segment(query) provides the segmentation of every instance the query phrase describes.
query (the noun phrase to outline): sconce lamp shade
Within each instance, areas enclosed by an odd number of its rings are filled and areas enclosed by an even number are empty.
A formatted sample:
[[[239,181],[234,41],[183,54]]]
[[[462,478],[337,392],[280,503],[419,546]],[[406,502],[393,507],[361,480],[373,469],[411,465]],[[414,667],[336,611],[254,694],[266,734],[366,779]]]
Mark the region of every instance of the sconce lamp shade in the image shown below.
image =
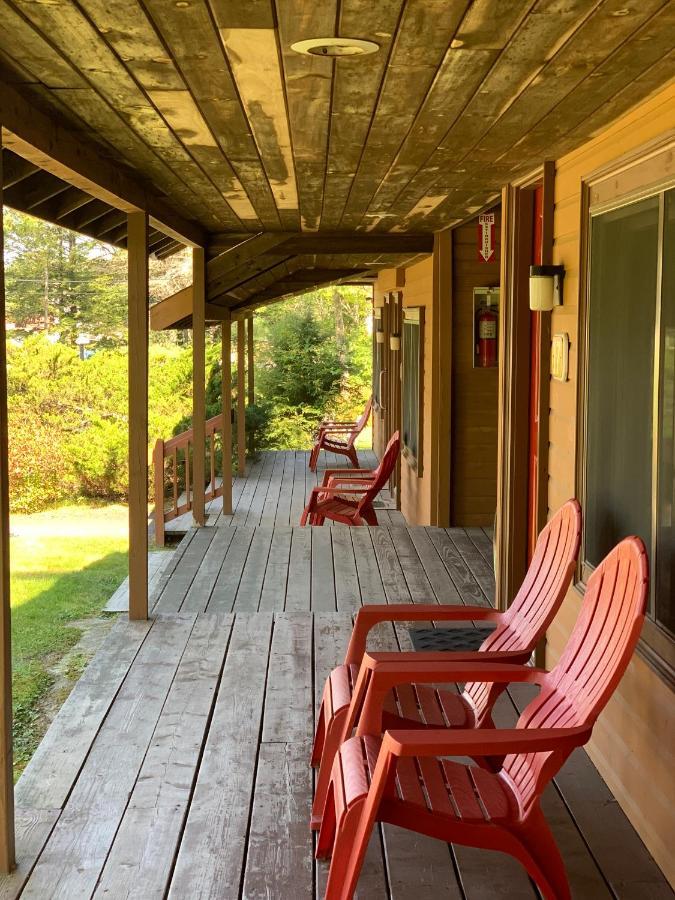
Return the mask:
[[[530,267],[529,288],[530,309],[534,311],[551,311],[555,306],[562,305],[562,284],[564,273],[564,266],[542,265],[534,265]]]
[[[400,350],[400,343],[401,345],[400,335],[396,334],[392,334],[390,337],[390,348],[392,351],[396,351]]]
[[[375,337],[376,335],[376,343],[381,344],[385,343],[384,342],[384,332],[380,331],[377,331]]]

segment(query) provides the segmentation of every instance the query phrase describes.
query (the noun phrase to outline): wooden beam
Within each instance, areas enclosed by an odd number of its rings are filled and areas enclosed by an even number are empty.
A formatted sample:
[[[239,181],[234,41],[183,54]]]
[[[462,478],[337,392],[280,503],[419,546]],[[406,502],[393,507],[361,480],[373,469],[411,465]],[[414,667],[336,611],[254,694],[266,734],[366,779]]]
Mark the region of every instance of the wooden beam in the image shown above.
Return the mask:
[[[269,287],[242,300],[230,298],[229,308],[232,312],[245,313],[256,308],[282,300],[290,296],[307,292],[336,283],[334,279],[329,279],[312,283],[293,284],[282,280]]]
[[[4,274],[4,239],[2,215],[2,158],[0,153],[0,872],[9,873],[15,865],[12,711],[11,632],[9,528],[8,437],[7,412],[7,374],[5,321],[6,317]],[[0,138],[0,151],[3,144]]]
[[[237,373],[237,436],[238,458],[238,473],[239,477],[245,476],[246,464],[245,421],[246,404],[245,387],[246,331],[245,318],[238,320],[238,339],[237,348],[238,352]]]
[[[4,192],[4,203],[12,208],[29,212],[35,207],[65,192],[68,188],[68,184],[48,173],[37,171]]]
[[[231,367],[231,317],[229,311],[225,311],[227,316],[222,322],[221,329],[221,347],[222,384],[221,391],[223,424],[222,433],[222,492],[223,514],[232,515],[232,390]]]
[[[131,212],[128,216],[128,307],[129,403],[129,619],[144,620],[148,617],[148,347],[148,285],[149,281],[147,240],[148,232],[148,218],[145,212]]]
[[[365,254],[432,253],[434,245],[434,234],[427,233],[348,232],[277,232],[269,232],[255,237],[279,238],[278,246],[281,253],[290,255],[327,253],[331,255],[340,254]],[[227,233],[217,233],[210,236],[209,251],[219,249],[220,242],[230,240]]]
[[[287,241],[290,235],[286,233],[260,233],[249,237],[240,243],[227,249],[218,256],[210,260],[208,266],[209,280],[214,280],[236,269],[253,262],[258,257],[269,253]]]
[[[75,135],[56,119],[35,108],[16,88],[0,81],[0,118],[5,145],[13,152],[48,172],[76,186],[116,208],[129,212],[146,210],[152,224],[164,233],[192,246],[204,246],[205,232],[199,225],[186,219],[159,196],[126,174],[121,167],[103,157],[99,148],[86,142],[82,135]]]
[[[35,165],[28,161],[14,154],[7,150],[2,152],[2,160],[3,184],[5,189],[12,187],[39,171]]]
[[[193,276],[193,310],[192,314],[193,332],[193,414],[192,419],[193,441],[193,501],[192,505],[193,519],[197,526],[205,526],[205,500],[204,496],[205,478],[205,421],[206,417],[205,392],[205,296],[206,269],[205,252],[203,248],[192,248]]]
[[[193,287],[191,285],[153,305],[150,309],[150,325],[152,330],[159,331],[174,328],[180,328],[187,329],[192,328],[193,300]],[[204,303],[205,321],[212,324],[231,320],[228,308],[208,303]]]

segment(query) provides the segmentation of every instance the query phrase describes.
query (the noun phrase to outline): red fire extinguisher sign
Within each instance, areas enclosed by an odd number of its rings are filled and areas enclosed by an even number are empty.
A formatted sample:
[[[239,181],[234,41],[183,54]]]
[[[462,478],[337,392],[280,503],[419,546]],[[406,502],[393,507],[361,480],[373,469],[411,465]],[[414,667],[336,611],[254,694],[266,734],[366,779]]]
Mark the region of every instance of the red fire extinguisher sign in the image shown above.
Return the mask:
[[[488,263],[494,260],[495,254],[494,240],[495,232],[495,213],[478,215],[478,258],[480,262]]]

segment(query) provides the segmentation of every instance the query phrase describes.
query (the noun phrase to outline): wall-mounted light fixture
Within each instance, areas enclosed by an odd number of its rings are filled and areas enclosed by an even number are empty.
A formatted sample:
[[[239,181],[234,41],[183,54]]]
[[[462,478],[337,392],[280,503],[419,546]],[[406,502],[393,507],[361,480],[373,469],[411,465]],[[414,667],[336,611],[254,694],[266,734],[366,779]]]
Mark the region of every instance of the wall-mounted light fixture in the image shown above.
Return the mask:
[[[534,311],[550,311],[556,306],[562,305],[562,287],[565,268],[561,265],[530,265],[529,288],[530,309]]]
[[[400,335],[396,334],[392,334],[390,337],[390,350],[395,351],[400,350],[401,342]]]
[[[376,337],[376,343],[380,344],[384,344],[384,332],[380,331],[377,331],[375,335]]]

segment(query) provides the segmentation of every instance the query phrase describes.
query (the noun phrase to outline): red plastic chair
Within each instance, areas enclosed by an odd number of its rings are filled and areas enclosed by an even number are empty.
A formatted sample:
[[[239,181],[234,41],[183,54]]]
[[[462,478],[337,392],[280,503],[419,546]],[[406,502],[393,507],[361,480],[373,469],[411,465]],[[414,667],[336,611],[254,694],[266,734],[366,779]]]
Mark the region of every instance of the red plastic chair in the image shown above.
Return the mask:
[[[347,456],[356,468],[359,464],[355,444],[356,440],[367,424],[370,415],[372,404],[372,396],[368,401],[363,413],[355,423],[335,422],[325,422],[320,425],[310,457],[309,467],[311,471],[315,471],[320,453],[322,449]],[[339,439],[342,434],[344,439]]]
[[[364,698],[364,685],[356,689],[359,668],[365,653],[368,632],[376,623],[385,621],[476,620],[497,622],[497,627],[474,653],[395,653],[373,654],[371,658],[405,666],[422,662],[436,665],[439,684],[448,681],[444,676],[445,669],[457,661],[525,663],[553,620],[568,590],[575,568],[580,542],[582,519],[579,503],[573,499],[565,503],[540,532],[530,566],[518,594],[506,612],[481,607],[416,604],[363,607],[358,614],[344,664],[333,670],[326,682],[317,724],[311,765],[321,764],[316,784],[311,826],[315,829],[320,826],[334,757],[341,743],[350,736],[360,714]],[[507,685],[478,683],[466,684],[462,695],[425,685],[404,685],[389,694],[385,707],[383,728],[472,728],[493,727],[491,712],[494,704]],[[490,761],[493,767],[503,760]]]
[[[326,518],[344,524],[356,526],[378,524],[373,502],[386,484],[394,468],[400,449],[400,439],[399,432],[395,432],[388,444],[378,467],[370,473],[370,478],[357,478],[346,473],[342,476],[331,475],[328,484],[313,488],[307,505],[301,517],[300,524],[323,525]],[[358,469],[356,474],[365,472]]]
[[[521,861],[546,900],[568,900],[571,895],[562,857],[540,807],[540,795],[574,749],[589,741],[594,723],[624,674],[640,635],[648,592],[648,561],[643,541],[635,537],[624,540],[607,556],[589,579],[579,618],[557,666],[550,673],[527,666],[459,664],[446,669],[453,681],[528,682],[541,686],[538,696],[527,705],[513,730],[389,731],[382,737],[365,734],[365,727],[379,730],[374,719],[362,715],[357,735],[343,744],[334,763],[325,815],[318,841],[317,857],[333,853],[325,898],[329,900],[352,900],[374,822],[387,822],[455,844],[502,851]],[[391,688],[411,679],[437,681],[437,668],[423,663],[404,673],[400,666],[384,663],[372,667],[373,690],[380,702]],[[499,773],[446,759],[456,757],[507,754]]]

